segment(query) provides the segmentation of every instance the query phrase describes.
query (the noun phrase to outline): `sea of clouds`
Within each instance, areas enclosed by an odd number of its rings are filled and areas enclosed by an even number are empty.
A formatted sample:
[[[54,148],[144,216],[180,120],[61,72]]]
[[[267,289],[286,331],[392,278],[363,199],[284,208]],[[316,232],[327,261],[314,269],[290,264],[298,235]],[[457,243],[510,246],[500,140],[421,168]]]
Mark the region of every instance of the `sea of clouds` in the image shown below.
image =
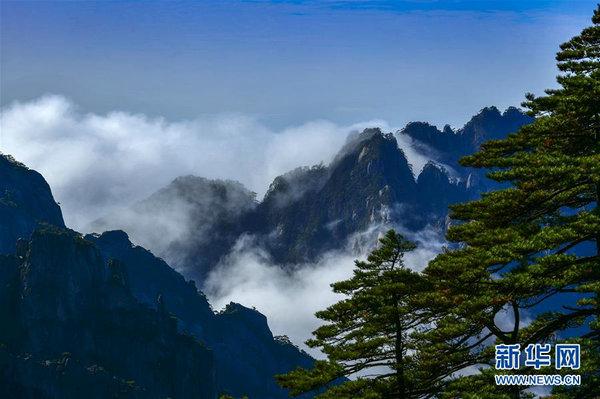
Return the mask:
[[[68,225],[79,230],[85,230],[89,222],[107,214],[116,207],[127,205],[146,197],[178,176],[192,174],[204,177],[237,180],[261,196],[275,177],[299,166],[328,163],[342,146],[350,132],[376,126],[387,132],[393,129],[383,120],[372,120],[345,126],[324,120],[310,121],[299,126],[292,126],[276,131],[269,128],[256,117],[237,114],[222,114],[202,117],[192,120],[174,121],[121,111],[114,111],[106,114],[84,113],[69,99],[59,95],[49,95],[27,102],[16,102],[2,109],[0,119],[0,151],[7,153],[44,175],[61,205]],[[399,141],[415,171],[420,171],[429,158],[411,148],[409,141]]]
[[[67,226],[88,233],[90,223],[103,216],[117,213],[165,186],[176,177],[189,174],[211,178],[237,180],[258,194],[259,200],[275,177],[302,165],[327,164],[341,148],[350,133],[376,126],[387,132],[394,130],[384,121],[374,120],[343,126],[324,120],[313,121],[279,130],[272,130],[255,117],[237,114],[223,114],[182,121],[169,121],[163,118],[117,111],[102,115],[82,112],[71,100],[59,95],[48,95],[31,101],[12,104],[1,110],[0,129],[0,151],[9,154],[42,174],[51,186],[55,198],[60,202]],[[355,257],[364,257],[369,247],[357,252],[351,244],[322,256],[317,262],[301,265],[290,271],[282,269],[249,237],[243,237],[231,252],[210,275],[203,287],[215,310],[232,301],[255,307],[266,315],[274,334],[288,335],[296,345],[306,340],[319,322],[314,316],[315,312],[335,302],[339,297],[330,290],[331,283],[351,276]],[[442,249],[443,241],[438,230],[427,229],[409,237],[419,243],[419,248],[405,258],[408,266],[419,270]],[[166,211],[169,228],[160,228],[165,241],[176,238],[167,236],[182,234],[182,226],[187,220],[187,206]],[[410,140],[399,136],[399,145],[405,153],[416,174],[431,157],[414,149]],[[160,252],[159,244],[153,249],[150,238],[141,236],[157,221],[140,220],[131,238],[135,242],[150,245],[150,250]],[[373,234],[380,226],[374,226],[367,234]]]

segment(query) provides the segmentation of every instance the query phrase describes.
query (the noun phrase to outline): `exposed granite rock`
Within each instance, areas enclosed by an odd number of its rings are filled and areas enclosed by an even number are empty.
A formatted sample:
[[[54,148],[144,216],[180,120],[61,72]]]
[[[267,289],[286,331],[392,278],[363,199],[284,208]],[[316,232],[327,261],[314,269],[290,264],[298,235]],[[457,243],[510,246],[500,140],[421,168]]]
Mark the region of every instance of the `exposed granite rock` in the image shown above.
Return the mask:
[[[297,168],[274,179],[262,201],[256,204],[250,192],[236,183],[189,177],[180,178],[132,208],[135,217],[129,221],[132,226],[147,226],[155,220],[157,232],[166,230],[161,227],[161,216],[189,206],[190,221],[183,240],[167,235],[160,245],[149,244],[149,248],[201,285],[210,272],[232,249],[237,240],[248,235],[278,263],[288,267],[316,260],[327,251],[340,249],[346,243],[363,250],[376,234],[366,237],[361,234],[378,225],[381,229],[400,224],[404,229],[417,231],[428,225],[445,230],[448,205],[467,200],[488,189],[492,183],[479,171],[467,171],[458,164],[459,158],[478,149],[482,141],[506,136],[533,119],[513,107],[502,113],[494,106],[483,109],[461,128],[455,131],[447,125],[441,131],[435,126],[422,122],[410,123],[395,136],[373,127],[351,135],[331,164]],[[395,137],[410,136],[412,145],[437,161],[428,165],[416,177]],[[138,235],[134,229],[129,232],[138,243],[146,234]],[[241,204],[234,213],[229,207],[235,203]],[[207,199],[219,198],[219,203]]]

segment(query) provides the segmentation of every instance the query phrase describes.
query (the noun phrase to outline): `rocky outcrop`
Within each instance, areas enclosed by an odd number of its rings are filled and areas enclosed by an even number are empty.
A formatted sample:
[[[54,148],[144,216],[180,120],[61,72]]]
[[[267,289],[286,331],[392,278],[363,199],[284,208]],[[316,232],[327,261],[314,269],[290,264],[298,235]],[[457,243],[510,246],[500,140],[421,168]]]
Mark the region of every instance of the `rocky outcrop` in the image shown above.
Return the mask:
[[[14,252],[17,238],[28,238],[39,223],[44,223],[64,227],[64,223],[60,207],[54,200],[50,188],[42,176],[37,172],[29,169],[9,156],[0,153],[0,254]]]
[[[248,190],[240,183],[226,180],[211,180],[194,176],[183,176],[175,179],[169,185],[127,209],[121,210],[93,222],[90,229],[99,232],[117,229],[127,231],[131,236],[136,238],[136,243],[152,250],[169,261],[171,266],[182,269],[191,263],[198,264],[198,271],[207,270],[209,265],[217,263],[222,256],[229,251],[242,231],[241,216],[249,212],[256,206],[255,193]],[[201,280],[205,277],[201,275],[196,277]]]
[[[288,392],[280,388],[274,381],[273,376],[286,373],[297,367],[311,368],[314,361],[309,355],[301,351],[289,341],[273,336],[268,326],[266,317],[254,309],[250,309],[238,304],[230,303],[223,311],[217,314],[217,321],[219,328],[219,336],[213,339],[213,348],[222,355],[217,357],[217,362],[221,370],[221,376],[228,380],[220,381],[224,392],[236,397],[240,397],[246,395],[251,398],[289,398]],[[300,398],[310,398],[315,395],[301,395]],[[242,328],[244,333],[240,334]]]
[[[267,248],[276,261],[282,263],[298,263],[313,260],[327,250],[339,248],[340,243],[345,243],[350,235],[364,230],[374,224],[389,222],[397,210],[395,205],[402,203],[414,204],[416,196],[416,185],[409,163],[392,134],[385,134],[378,129],[367,129],[358,135],[351,138],[330,165],[310,168],[295,173],[305,175],[304,180],[312,180],[311,188],[296,196],[282,195],[295,189],[296,183],[302,177],[283,175],[275,180],[264,199],[259,205],[252,221],[247,224],[247,231],[263,238],[262,245]]]
[[[466,199],[470,193],[465,181],[456,181],[451,178],[445,168],[441,165],[434,162],[430,161],[424,167],[417,179],[417,187],[418,203],[421,215],[426,219],[432,220],[433,218],[445,215],[449,204],[457,203]]]
[[[16,231],[21,220],[36,221],[28,225],[27,233],[2,238],[15,241],[0,259],[0,397],[31,398],[215,398],[224,392],[239,398],[245,395],[253,398],[276,399],[289,397],[276,383],[274,377],[300,366],[309,367],[314,360],[291,343],[273,338],[264,315],[234,303],[218,314],[214,313],[204,295],[189,281],[146,249],[133,245],[124,231],[110,231],[100,235],[83,236],[65,228],[61,218],[44,217],[42,225],[29,216],[57,206],[48,190],[32,202],[28,195],[37,191],[30,184],[48,188],[40,175],[7,158],[20,177],[0,184],[11,189],[13,203],[6,210],[8,217],[1,220],[6,231]],[[215,194],[230,195],[216,188]]]
[[[263,314],[234,303],[215,314],[203,294],[189,281],[147,250],[131,243],[126,233],[117,230],[83,237],[65,228],[60,209],[43,177],[7,156],[0,156],[0,255],[0,304],[0,397],[52,398],[107,397],[144,398],[214,398],[221,393],[265,399],[287,398],[287,392],[278,387],[273,377],[297,367],[309,367],[313,360],[285,339],[273,336]],[[441,131],[425,123],[409,124],[402,132],[441,162],[456,168],[457,177],[438,162],[428,163],[416,179],[394,135],[370,128],[351,137],[330,165],[299,168],[275,179],[262,202],[256,203],[254,195],[236,182],[213,181],[189,176],[176,179],[172,184],[115,218],[136,234],[150,233],[148,243],[200,281],[243,234],[250,234],[282,265],[314,260],[327,250],[338,248],[356,234],[374,225],[399,224],[414,231],[428,224],[444,221],[449,204],[467,199],[484,186],[482,175],[463,173],[457,165],[458,158],[477,149],[483,140],[500,138],[532,120],[512,107],[503,113],[492,107],[483,110],[461,129],[454,131],[448,125]],[[173,232],[183,234],[165,244],[164,236]],[[99,230],[112,225],[106,219],[98,222]]]
[[[204,296],[191,281],[187,281],[164,262],[143,248],[132,244],[125,233],[121,231],[111,231],[98,235],[87,235],[85,239],[97,246],[106,262],[116,258],[122,266],[123,273],[136,299],[156,310],[163,309],[177,319],[180,331],[195,337],[212,350],[215,361],[216,391],[239,397],[247,395],[251,398],[275,399],[288,397],[287,392],[276,385],[274,375],[285,373],[299,366],[309,367],[314,360],[289,342],[275,339],[270,330],[265,316],[255,310],[233,303],[221,312],[215,314]],[[154,299],[161,297],[160,304]]]
[[[176,320],[163,309],[151,309],[137,301],[131,293],[123,266],[119,261],[105,262],[97,247],[73,231],[52,227],[46,227],[35,231],[29,241],[21,240],[14,255],[5,255],[0,258],[0,271],[3,287],[0,325],[9,327],[0,331],[0,396],[34,398],[103,398],[107,397],[174,398],[212,398],[216,396],[215,367],[212,352],[191,336],[178,332]]]
[[[467,200],[488,189],[491,184],[480,171],[467,171],[457,163],[461,157],[477,150],[482,141],[505,136],[533,120],[515,108],[509,108],[502,113],[495,106],[483,109],[462,128],[455,131],[447,125],[441,130],[425,122],[410,123],[395,135],[373,128],[352,134],[331,164],[297,168],[274,179],[262,201],[257,204],[252,194],[238,183],[209,180],[191,177],[178,178],[170,185],[132,208],[129,231],[135,242],[143,242],[149,231],[156,231],[161,245],[147,244],[153,251],[200,284],[210,272],[232,249],[239,238],[249,235],[277,263],[292,267],[298,264],[314,261],[327,251],[340,249],[344,244],[362,248],[374,239],[375,234],[364,235],[365,231],[372,231],[374,225],[383,228],[400,225],[405,229],[417,231],[428,225],[445,227],[448,205]],[[437,161],[427,165],[416,177],[395,137],[409,136],[413,148]],[[181,209],[187,209],[185,222],[185,241],[169,233],[161,215],[178,215]],[[118,222],[99,224],[97,229],[124,225],[122,216]],[[145,234],[137,234],[141,225]]]
[[[458,160],[463,156],[475,152],[484,141],[503,138],[509,134],[518,130],[521,126],[531,123],[534,119],[514,107],[507,108],[504,112],[500,112],[495,106],[484,108],[476,115],[471,118],[463,127],[454,131],[447,124],[441,132],[437,127],[424,122],[413,122],[408,124],[399,134],[408,136],[415,140],[417,147],[421,147],[424,152],[434,155],[437,160],[447,164],[454,168],[458,167]]]

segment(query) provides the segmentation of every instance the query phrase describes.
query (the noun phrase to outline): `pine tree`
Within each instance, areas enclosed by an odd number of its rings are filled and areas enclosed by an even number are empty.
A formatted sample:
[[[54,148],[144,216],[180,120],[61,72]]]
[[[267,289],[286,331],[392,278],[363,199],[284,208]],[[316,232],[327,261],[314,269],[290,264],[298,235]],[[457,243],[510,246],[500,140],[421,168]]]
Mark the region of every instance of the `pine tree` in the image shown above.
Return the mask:
[[[316,362],[314,369],[299,369],[278,377],[279,383],[284,387],[289,388],[293,396],[321,389],[318,398],[418,398],[423,389],[434,389],[419,385],[417,360],[413,352],[414,345],[412,334],[419,330],[427,316],[426,309],[419,304],[420,294],[429,287],[420,274],[404,267],[403,254],[416,248],[414,244],[408,241],[391,229],[380,241],[380,246],[369,255],[366,261],[356,261],[353,278],[332,284],[333,291],[347,297],[315,315],[328,323],[313,332],[314,338],[306,342],[311,347],[320,349],[329,359]],[[356,377],[350,380],[344,378],[352,376]]]
[[[508,187],[486,193],[478,200],[451,207],[451,216],[456,224],[448,230],[448,239],[457,244],[458,249],[441,253],[424,272],[436,287],[428,297],[440,316],[436,322],[440,327],[428,332],[424,339],[433,342],[463,342],[457,357],[450,344],[436,354],[441,362],[485,367],[492,366],[490,343],[520,343],[523,348],[530,343],[553,342],[561,331],[580,325],[586,331],[581,338],[588,349],[597,350],[600,333],[598,320],[600,284],[600,213],[598,205],[600,193],[600,5],[593,15],[593,25],[563,45],[557,56],[560,88],[547,90],[541,98],[528,93],[524,105],[536,120],[505,139],[484,143],[479,152],[460,160],[464,166],[488,169],[488,177]],[[481,384],[489,372],[455,381],[467,398],[469,390],[483,392]],[[514,388],[508,392],[496,387],[487,397],[523,397],[522,390]],[[584,374],[584,383],[596,384],[600,367],[597,363],[594,370]],[[521,320],[543,309],[552,309],[539,315],[526,327]],[[598,356],[589,356],[588,361],[592,362]]]

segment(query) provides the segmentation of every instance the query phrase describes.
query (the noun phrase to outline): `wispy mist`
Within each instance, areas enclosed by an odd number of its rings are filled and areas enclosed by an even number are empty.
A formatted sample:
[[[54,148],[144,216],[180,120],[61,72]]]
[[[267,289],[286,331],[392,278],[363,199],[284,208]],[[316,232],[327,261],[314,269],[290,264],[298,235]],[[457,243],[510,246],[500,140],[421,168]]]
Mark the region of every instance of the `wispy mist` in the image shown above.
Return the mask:
[[[204,177],[237,180],[261,196],[275,177],[300,166],[328,163],[342,146],[350,132],[377,125],[385,131],[393,130],[385,121],[375,120],[342,126],[326,120],[314,121],[276,131],[267,127],[255,117],[237,114],[223,114],[173,122],[162,118],[151,118],[141,114],[116,111],[103,115],[82,112],[67,98],[57,95],[49,95],[28,102],[16,103],[2,109],[0,149],[42,173],[49,183],[57,200],[61,203],[67,224],[75,229],[88,230],[90,222],[146,197],[179,176],[191,174]],[[410,148],[410,143],[399,141],[411,163],[419,172],[428,157]]]
[[[383,121],[368,121],[344,127],[328,121],[314,121],[277,131],[270,129],[253,117],[241,115],[219,115],[175,122],[119,111],[102,115],[80,112],[75,104],[64,97],[54,95],[23,103],[15,103],[2,110],[0,149],[42,173],[49,183],[70,227],[86,232],[93,228],[91,223],[103,217],[94,230],[122,228],[128,231],[133,241],[176,263],[176,251],[168,255],[172,244],[184,242],[192,235],[196,237],[211,233],[211,224],[219,218],[211,218],[208,210],[221,203],[224,214],[249,205],[246,194],[229,197],[228,202],[210,192],[192,192],[187,198],[165,192],[155,194],[154,205],[141,201],[167,185],[177,177],[190,174],[210,178],[238,180],[261,197],[275,177],[302,165],[328,164],[343,145],[349,133],[376,126],[387,132],[394,130]],[[286,334],[297,344],[304,342],[318,323],[313,314],[337,300],[329,285],[351,275],[354,259],[364,257],[383,228],[374,225],[370,230],[352,237],[341,250],[326,253],[315,263],[299,265],[291,271],[282,269],[248,235],[241,238],[229,254],[209,276],[203,288],[217,310],[232,300],[253,307],[267,315],[274,334]],[[432,228],[417,233],[405,233],[419,244],[419,248],[406,256],[406,265],[419,271],[442,248],[440,233]],[[410,141],[400,139],[399,144],[417,174],[432,155],[415,150]],[[208,214],[195,216],[204,209]]]
[[[303,342],[311,336],[311,332],[322,323],[314,315],[316,311],[324,309],[342,297],[332,292],[330,284],[351,277],[355,259],[364,259],[377,239],[389,226],[372,226],[369,230],[352,236],[341,250],[326,252],[316,263],[298,265],[291,271],[274,264],[266,252],[256,245],[252,237],[244,236],[237,243],[234,249],[209,276],[203,288],[214,308],[218,310],[233,300],[246,306],[253,307],[267,316],[271,328],[274,334],[288,335],[293,342],[317,357],[321,357],[320,352],[306,347]],[[428,228],[416,233],[409,233],[399,226],[393,226],[419,245],[417,249],[407,254],[404,260],[406,266],[414,270],[422,270],[430,259],[440,252],[444,242],[440,232],[432,228]]]
[[[42,173],[49,182],[57,199],[61,203],[68,226],[85,230],[89,222],[107,214],[121,206],[129,205],[148,196],[178,176],[192,174],[205,177],[238,180],[261,196],[273,178],[300,165],[311,165],[329,161],[342,145],[349,131],[375,125],[388,128],[384,121],[369,121],[349,126],[340,126],[328,121],[314,121],[276,131],[270,129],[253,116],[224,114],[174,122],[116,110],[104,115],[80,112],[75,104],[63,96],[49,95],[32,101],[12,104],[2,110],[0,149]]]

